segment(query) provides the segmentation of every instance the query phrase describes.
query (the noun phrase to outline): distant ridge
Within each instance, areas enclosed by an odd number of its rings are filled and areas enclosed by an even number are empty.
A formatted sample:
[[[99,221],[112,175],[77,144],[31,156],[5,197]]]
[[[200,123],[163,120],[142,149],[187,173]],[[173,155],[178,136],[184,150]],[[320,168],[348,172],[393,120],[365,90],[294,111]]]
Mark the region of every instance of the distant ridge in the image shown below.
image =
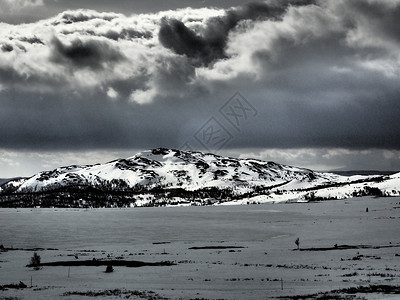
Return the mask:
[[[15,207],[31,207],[35,206],[46,207],[106,207],[139,206],[189,205],[242,204],[276,202],[302,202],[331,199],[342,199],[367,195],[382,196],[400,196],[400,173],[389,175],[358,175],[346,176],[325,172],[320,172],[254,159],[240,159],[199,152],[162,148],[158,148],[139,153],[129,158],[116,160],[103,164],[61,167],[50,171],[41,172],[29,178],[19,178],[8,181],[0,186],[0,206]]]
[[[7,183],[11,181],[19,180],[27,177],[15,177],[13,178],[0,178],[0,186],[2,186],[2,185]]]
[[[361,175],[392,175],[397,173],[400,172],[400,171],[388,171],[370,170],[355,170],[341,171],[331,170],[333,171],[328,171],[335,174],[346,176]]]

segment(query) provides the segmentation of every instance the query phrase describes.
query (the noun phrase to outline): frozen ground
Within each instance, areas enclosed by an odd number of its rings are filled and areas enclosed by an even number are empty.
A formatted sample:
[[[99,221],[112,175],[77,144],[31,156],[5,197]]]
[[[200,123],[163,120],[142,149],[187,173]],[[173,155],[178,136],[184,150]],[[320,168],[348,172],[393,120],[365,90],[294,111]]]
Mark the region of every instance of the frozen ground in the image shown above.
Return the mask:
[[[29,287],[21,289],[8,288],[0,291],[0,299],[92,299],[91,295],[101,299],[196,299],[271,299],[284,296],[305,295],[357,286],[383,285],[400,286],[400,198],[355,198],[351,199],[311,203],[250,205],[242,206],[108,209],[79,210],[75,209],[0,209],[0,242],[8,251],[0,252],[0,286],[23,282]],[[42,263],[60,261],[109,260],[135,260],[149,262],[171,261],[177,264],[172,266],[114,267],[114,273],[105,273],[106,266],[46,266],[38,270],[26,267],[33,253],[33,248],[44,248],[38,250]],[[371,299],[399,299],[399,295],[368,293],[356,297]],[[301,250],[296,250],[295,240],[299,237]]]

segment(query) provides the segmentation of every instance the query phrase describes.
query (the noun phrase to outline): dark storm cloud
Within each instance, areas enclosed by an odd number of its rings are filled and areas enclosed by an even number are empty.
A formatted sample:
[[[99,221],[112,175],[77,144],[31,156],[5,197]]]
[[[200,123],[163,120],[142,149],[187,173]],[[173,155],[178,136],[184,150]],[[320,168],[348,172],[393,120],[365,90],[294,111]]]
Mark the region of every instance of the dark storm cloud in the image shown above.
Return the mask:
[[[39,44],[44,45],[44,42],[40,39],[34,36],[32,37],[25,37],[19,38],[20,41],[25,42],[32,44]]]
[[[0,51],[2,65],[0,69],[0,96],[2,108],[0,112],[0,146],[17,148],[22,147],[41,149],[130,147],[143,148],[162,146],[178,147],[188,140],[193,141],[194,134],[212,117],[217,118],[234,137],[228,147],[239,149],[245,147],[262,148],[343,147],[349,149],[382,148],[400,149],[400,110],[398,25],[395,21],[400,6],[386,1],[338,1],[316,3],[308,1],[271,1],[252,4],[223,11],[215,9],[172,11],[156,14],[127,16],[110,14],[108,19],[93,11],[71,11],[29,27],[0,28],[1,45],[8,44],[14,48],[11,52]],[[218,111],[236,91],[240,91],[257,110],[257,117],[251,118],[238,130],[227,123]],[[27,55],[18,49],[19,42],[25,46]]]
[[[160,58],[158,62],[158,67],[155,73],[156,73],[155,80],[161,91],[167,94],[168,91],[177,91],[177,94],[183,92],[184,94],[189,93],[187,87],[192,79],[195,77],[195,68],[184,58],[178,59],[164,58]]]
[[[175,19],[163,19],[159,33],[159,40],[164,47],[171,49],[176,53],[181,55],[185,55],[190,58],[194,59],[196,65],[206,64],[207,65],[214,60],[223,58],[225,56],[222,47],[217,43],[208,42],[202,37],[198,35],[192,30],[185,26],[183,22]]]
[[[1,47],[1,50],[4,52],[10,52],[14,50],[13,46],[9,44],[5,44],[7,43],[3,44]]]
[[[11,119],[14,120],[13,114],[6,114],[6,107],[8,106],[11,108],[18,103],[12,101],[14,100],[19,93],[27,93],[27,99],[32,102],[33,106],[26,106],[31,108],[34,114],[36,110],[35,105],[35,99],[39,99],[48,91],[50,86],[59,93],[64,93],[66,84],[64,80],[60,81],[61,79],[50,75],[45,72],[32,74],[27,74],[23,72],[19,72],[12,68],[8,67],[0,67],[0,82],[4,87],[3,92],[0,88],[0,102],[3,108],[3,116],[1,119],[6,122]]]
[[[170,136],[169,132],[179,129],[180,120],[171,120],[171,113],[161,114],[168,111],[167,105],[155,109],[150,107],[138,110],[136,106],[126,103],[116,104],[105,99],[100,91],[91,91],[90,94],[74,95],[68,96],[64,94],[59,95],[55,94],[45,95],[39,100],[35,94],[8,91],[8,101],[2,101],[2,109],[0,113],[0,139],[2,147],[13,149],[45,149],[49,150],[62,149],[77,149],[118,148],[137,147],[150,148],[155,141],[173,147],[178,141]],[[2,92],[0,95],[3,100],[6,93]]]
[[[378,99],[373,96],[346,101],[341,105],[335,105],[331,103],[315,103],[305,104],[309,99],[303,99],[304,95],[299,95],[288,101],[287,95],[275,95],[266,91],[263,99],[252,98],[254,104],[258,109],[258,113],[263,118],[257,118],[246,124],[241,128],[243,133],[236,135],[230,146],[239,148],[244,146],[259,148],[295,148],[310,147],[321,148],[340,147],[348,149],[366,149],[370,148],[393,149],[400,149],[400,140],[399,135],[400,121],[397,117],[400,113],[399,94],[382,94],[383,98]]]
[[[120,30],[110,29],[105,32],[97,32],[91,29],[84,29],[78,30],[74,29],[72,30],[64,29],[61,33],[65,35],[73,35],[78,32],[83,35],[102,37],[104,37],[114,41],[125,40],[146,39],[151,39],[153,36],[152,32],[148,31],[141,31],[130,28],[124,28]]]
[[[350,1],[346,4],[348,9],[356,14],[357,14],[356,19],[358,16],[359,23],[356,25],[365,27],[367,30],[371,30],[373,34],[382,35],[386,38],[394,41],[398,43],[400,42],[400,24],[398,20],[400,19],[400,6],[397,2],[383,4],[378,1]]]
[[[153,34],[149,31],[143,31],[145,32],[140,31],[130,28],[125,28],[121,30],[120,31],[112,30],[107,31],[103,36],[113,40],[118,41],[119,39],[132,40],[139,38],[143,38],[148,39],[152,38]]]
[[[78,68],[85,68],[87,67],[95,70],[104,68],[104,65],[113,64],[125,59],[121,52],[114,48],[106,42],[94,40],[87,40],[75,39],[68,45],[63,44],[57,37],[54,37],[51,42],[53,49],[51,60],[54,62],[69,65],[71,64]]]
[[[279,20],[289,5],[296,6],[314,3],[314,1],[284,1],[284,2],[272,4],[261,2],[254,2],[246,4],[244,6],[228,10],[224,16],[211,18],[207,22],[202,33],[197,33],[193,30],[187,27],[182,21],[174,19],[164,19],[162,21],[159,33],[159,40],[163,46],[172,50],[177,54],[184,55],[194,60],[194,65],[203,65],[207,66],[214,61],[227,57],[225,50],[229,32],[237,26],[242,20],[263,20],[268,19],[275,20]]]

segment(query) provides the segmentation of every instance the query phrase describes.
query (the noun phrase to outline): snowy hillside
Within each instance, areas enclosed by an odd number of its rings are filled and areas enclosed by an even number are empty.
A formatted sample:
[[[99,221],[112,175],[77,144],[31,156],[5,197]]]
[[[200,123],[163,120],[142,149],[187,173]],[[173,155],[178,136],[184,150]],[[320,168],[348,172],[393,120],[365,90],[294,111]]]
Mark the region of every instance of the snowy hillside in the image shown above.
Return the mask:
[[[400,194],[400,173],[389,176],[342,176],[330,173],[324,173],[252,159],[238,159],[206,153],[159,148],[139,153],[129,158],[116,160],[105,164],[63,167],[39,173],[30,178],[10,181],[0,187],[1,204],[5,205],[86,206],[131,206],[181,204],[237,204],[288,201],[306,201],[322,199],[335,199],[366,195],[395,196]]]

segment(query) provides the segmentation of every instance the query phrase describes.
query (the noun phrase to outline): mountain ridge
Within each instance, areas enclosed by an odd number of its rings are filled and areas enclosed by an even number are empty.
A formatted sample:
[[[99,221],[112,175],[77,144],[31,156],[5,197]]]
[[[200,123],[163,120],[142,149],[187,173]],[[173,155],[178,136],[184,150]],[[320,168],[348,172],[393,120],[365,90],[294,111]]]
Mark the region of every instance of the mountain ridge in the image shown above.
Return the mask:
[[[40,172],[31,177],[12,180],[0,186],[0,206],[84,206],[91,207],[182,205],[239,204],[291,201],[301,202],[328,199],[340,199],[365,195],[388,196],[399,196],[400,173],[389,175],[362,175],[344,176],[332,173],[321,172],[254,159],[241,159],[220,156],[216,154],[163,148],[157,148],[138,153],[128,158],[115,160],[102,164],[60,167],[53,170]]]

